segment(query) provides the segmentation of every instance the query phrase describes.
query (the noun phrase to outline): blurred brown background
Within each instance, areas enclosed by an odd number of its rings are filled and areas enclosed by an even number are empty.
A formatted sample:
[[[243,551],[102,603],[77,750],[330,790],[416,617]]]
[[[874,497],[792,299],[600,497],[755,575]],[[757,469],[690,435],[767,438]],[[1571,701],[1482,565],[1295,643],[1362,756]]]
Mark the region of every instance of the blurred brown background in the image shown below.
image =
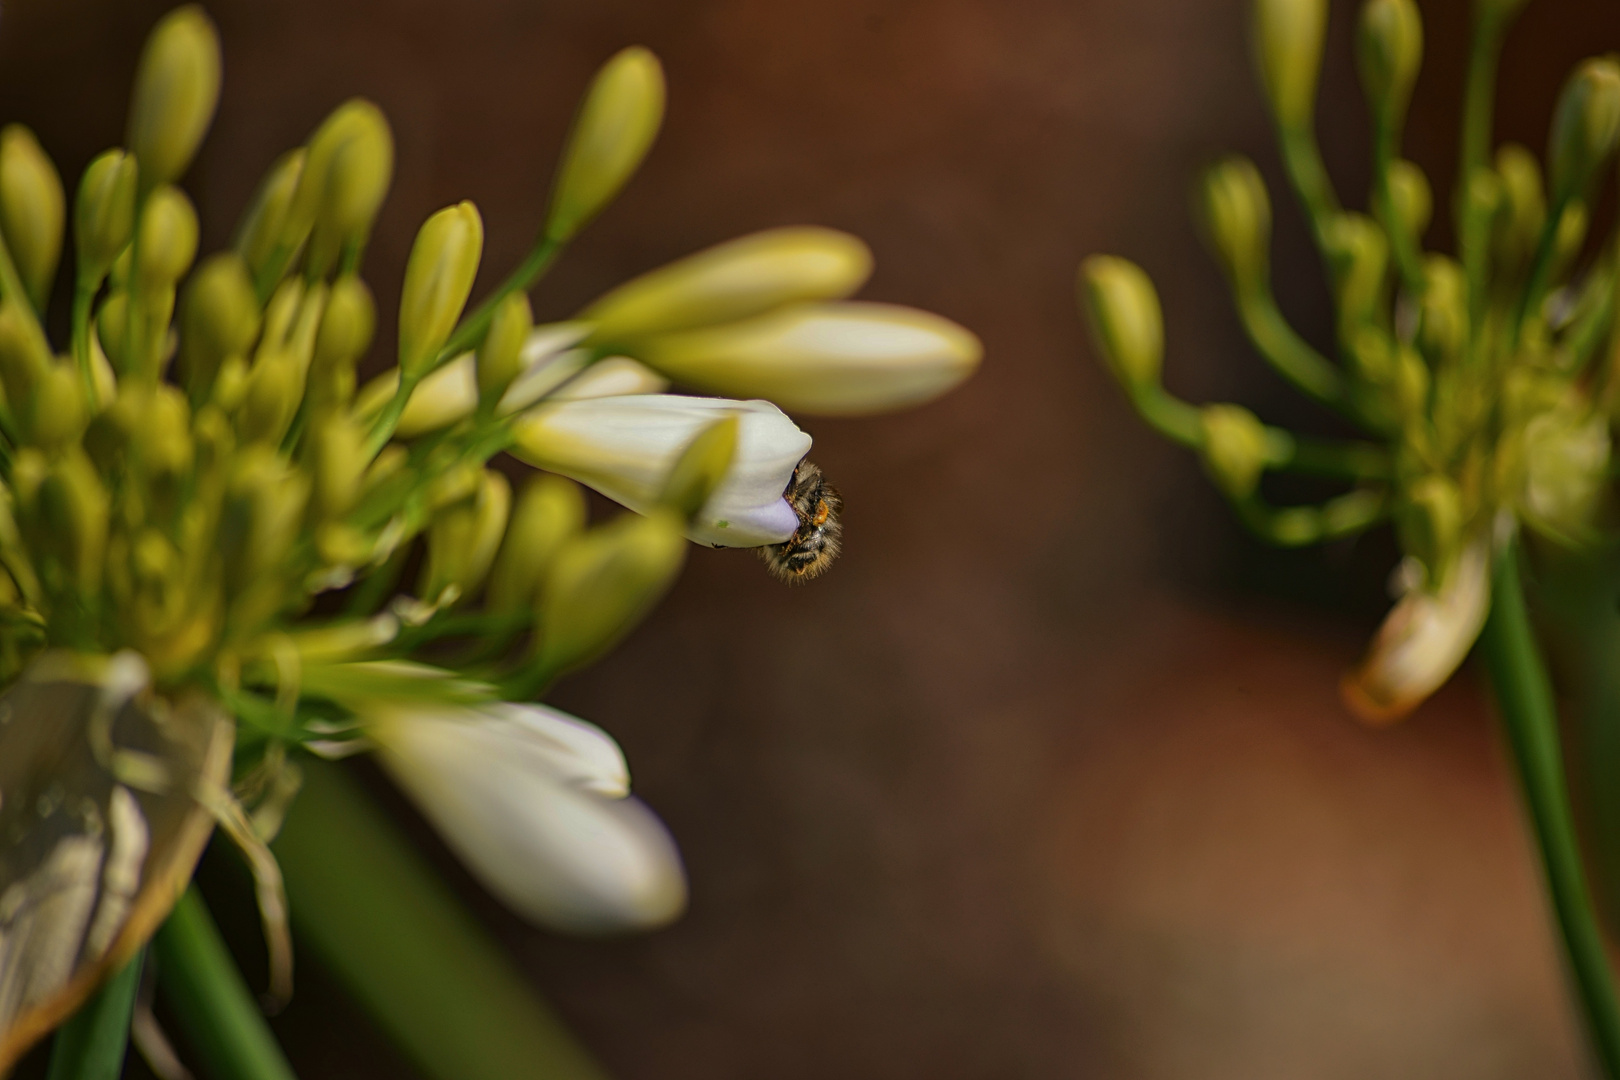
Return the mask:
[[[596,65],[624,43],[651,45],[666,62],[672,92],[666,130],[643,173],[537,295],[539,313],[559,317],[622,278],[723,238],[767,226],[813,221],[860,233],[879,257],[867,296],[937,309],[979,332],[988,349],[981,375],[948,399],[893,419],[809,422],[819,462],[847,497],[848,554],[834,574],[800,591],[783,590],[747,553],[698,551],[669,601],[613,658],[558,688],[553,701],[612,730],[684,850],[694,885],[690,915],[662,934],[611,943],[567,941],[529,928],[488,901],[437,846],[433,855],[581,1037],[625,1080],[648,1078],[1558,1078],[1585,1073],[1543,904],[1488,711],[1469,671],[1402,729],[1369,733],[1343,715],[1334,686],[1380,616],[1392,550],[1386,537],[1288,555],[1263,551],[1239,533],[1188,457],[1143,430],[1090,356],[1071,298],[1075,263],[1096,249],[1129,254],[1155,274],[1169,319],[1169,382],[1186,397],[1241,399],[1272,420],[1328,428],[1248,355],[1184,208],[1194,168],[1227,148],[1249,152],[1278,179],[1245,51],[1242,0],[820,0],[813,2],[214,0],[226,47],[225,102],[190,184],[204,216],[205,249],[222,245],[264,166],[349,94],[373,97],[396,126],[398,174],[367,269],[387,310],[415,226],[438,205],[469,196],[485,213],[489,281],[519,259],[540,220],[546,183],[578,94]],[[0,117],[32,123],[71,181],[93,153],[118,141],[138,42],[166,2],[11,0],[0,13]],[[1620,43],[1620,10],[1588,0],[1533,0],[1506,55],[1500,130],[1539,149],[1556,87],[1574,59]],[[277,1023],[304,1078],[408,1075],[316,968],[306,963],[299,998]],[[1440,191],[1431,243],[1444,243],[1466,3],[1423,2],[1430,51],[1407,146]],[[1342,193],[1360,206],[1366,124],[1349,57],[1350,3],[1335,3],[1321,122]],[[1297,216],[1281,208],[1276,253],[1281,300],[1308,338],[1328,342],[1327,300]]]

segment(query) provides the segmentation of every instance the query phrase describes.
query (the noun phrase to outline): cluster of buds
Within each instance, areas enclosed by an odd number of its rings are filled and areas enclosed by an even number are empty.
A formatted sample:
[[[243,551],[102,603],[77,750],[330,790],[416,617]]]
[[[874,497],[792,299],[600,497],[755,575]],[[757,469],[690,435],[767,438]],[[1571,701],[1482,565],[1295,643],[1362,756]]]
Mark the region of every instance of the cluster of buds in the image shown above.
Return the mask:
[[[665,89],[657,59],[636,47],[613,56],[590,85],[562,157],[543,230],[527,260],[469,311],[484,236],[479,211],[466,201],[433,213],[415,237],[399,302],[397,365],[359,385],[378,314],[360,262],[392,175],[392,135],[382,112],[363,99],[343,103],[301,146],[273,162],[230,247],[196,264],[198,215],[177,185],[215,112],[221,73],[217,34],[202,10],[186,6],[164,18],[149,39],[137,75],[126,147],[99,155],[86,170],[71,210],[75,265],[69,351],[60,355],[42,330],[69,214],[58,172],[27,129],[8,126],[0,141],[0,679],[9,683],[63,654],[122,655],[118,670],[144,673],[120,701],[205,694],[236,721],[236,795],[265,840],[296,785],[295,750],[335,755],[372,747],[453,846],[500,897],[534,920],[577,931],[655,926],[681,911],[685,885],[675,848],[654,815],[630,797],[624,757],[601,730],[530,701],[558,676],[600,657],[644,615],[681,569],[687,541],[745,549],[789,542],[803,519],[785,495],[812,441],[785,413],[860,415],[922,402],[956,385],[977,366],[980,346],[967,330],[922,311],[848,300],[870,273],[870,254],[858,239],[820,227],[775,229],[725,244],[630,281],[563,323],[536,326],[527,293],[570,240],[614,198],[647,153],[661,122]],[[593,525],[581,483],[634,511]],[[503,452],[542,471],[516,482],[489,461]],[[672,383],[723,398],[667,393]]]
[[[1620,338],[1614,333],[1620,241],[1609,239],[1588,262],[1581,260],[1599,182],[1620,141],[1620,64],[1613,56],[1587,60],[1567,79],[1552,121],[1545,166],[1523,145],[1490,146],[1495,65],[1504,31],[1523,0],[1475,0],[1475,52],[1466,89],[1459,181],[1453,199],[1458,250],[1455,257],[1423,249],[1434,199],[1423,171],[1399,153],[1403,125],[1422,54],[1422,26],[1414,0],[1364,0],[1357,29],[1357,63],[1372,120],[1373,179],[1366,213],[1343,209],[1319,154],[1313,122],[1328,0],[1254,0],[1252,41],[1286,171],[1309,223],[1336,304],[1336,363],[1290,327],[1274,299],[1269,272],[1271,205],[1254,163],[1235,155],[1212,165],[1202,177],[1199,204],[1208,240],[1224,271],[1243,328],[1259,356],[1300,391],[1360,427],[1368,440],[1316,440],[1268,425],[1238,404],[1191,405],[1170,395],[1160,381],[1163,333],[1159,301],[1145,272],[1121,258],[1093,256],[1081,268],[1078,290],[1099,350],[1140,414],[1159,432],[1200,453],[1210,476],[1253,532],[1279,545],[1301,545],[1357,533],[1385,520],[1392,522],[1405,556],[1394,580],[1399,597],[1363,663],[1343,681],[1346,703],[1369,723],[1397,720],[1434,691],[1464,659],[1489,613],[1492,557],[1521,525],[1559,544],[1579,544],[1595,537],[1610,465],[1613,423],[1620,410]],[[1341,481],[1348,490],[1320,504],[1278,507],[1266,502],[1261,483],[1267,472],[1293,472]]]

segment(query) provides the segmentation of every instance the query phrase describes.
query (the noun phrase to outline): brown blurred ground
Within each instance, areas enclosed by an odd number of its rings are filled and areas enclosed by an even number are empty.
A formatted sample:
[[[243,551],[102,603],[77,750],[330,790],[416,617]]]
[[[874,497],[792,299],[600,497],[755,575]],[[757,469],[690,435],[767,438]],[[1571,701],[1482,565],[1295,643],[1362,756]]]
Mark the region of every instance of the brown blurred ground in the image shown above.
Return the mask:
[[[517,260],[537,224],[556,148],[589,72],[617,46],[641,41],[663,56],[672,86],[667,128],[644,173],[538,295],[541,313],[562,316],[614,281],[721,238],[769,225],[812,221],[859,232],[879,256],[868,296],[938,309],[978,331],[989,350],[982,374],[950,399],[890,420],[810,422],[818,461],[846,493],[850,552],[834,574],[799,592],[775,586],[748,554],[700,551],[662,610],[613,658],[561,687],[554,699],[619,736],[643,794],[679,837],[693,878],[692,912],[678,927],[640,940],[579,944],[529,929],[487,901],[437,848],[440,862],[584,1039],[626,1080],[696,1077],[1508,1078],[1581,1076],[1581,1057],[1539,891],[1488,714],[1469,672],[1403,729],[1375,734],[1350,724],[1333,687],[1380,614],[1387,539],[1279,557],[1241,537],[1188,458],[1143,431],[1091,359],[1071,302],[1074,264],[1094,249],[1130,254],[1156,275],[1170,322],[1170,381],[1186,397],[1242,398],[1269,418],[1325,428],[1247,355],[1183,209],[1193,169],[1226,148],[1251,152],[1276,176],[1244,51],[1240,0],[1091,0],[550,3],[214,2],[227,47],[225,105],[193,179],[209,248],[222,243],[263,167],[347,94],[373,96],[394,119],[399,171],[367,275],[390,298],[415,225],[436,206],[469,196],[484,210],[491,277]],[[13,0],[0,15],[0,109],[34,124],[69,176],[119,135],[136,46],[163,3]],[[1502,129],[1538,147],[1558,81],[1575,57],[1615,46],[1620,22],[1612,5],[1535,0],[1508,55]],[[302,996],[278,1023],[305,1078],[400,1073],[320,974],[306,968]],[[1463,35],[1463,0],[1424,4],[1431,53],[1408,148],[1446,190]],[[1364,119],[1347,54],[1348,4],[1337,4],[1322,115],[1344,192],[1359,204]],[[1327,340],[1326,301],[1297,219],[1282,211],[1276,257],[1282,301],[1309,337]]]

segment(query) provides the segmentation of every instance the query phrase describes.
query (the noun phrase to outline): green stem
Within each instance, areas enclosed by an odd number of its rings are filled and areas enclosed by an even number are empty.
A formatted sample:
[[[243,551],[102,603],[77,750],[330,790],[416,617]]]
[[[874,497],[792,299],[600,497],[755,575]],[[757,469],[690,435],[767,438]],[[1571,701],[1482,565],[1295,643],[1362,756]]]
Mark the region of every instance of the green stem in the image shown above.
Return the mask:
[[[183,894],[153,940],[159,984],[189,1042],[213,1080],[294,1080],[294,1074],[224,943],[195,886]]]
[[[76,283],[71,315],[71,349],[81,380],[87,403],[92,413],[99,411],[99,397],[92,366],[90,342],[90,327],[91,307],[95,293],[100,283],[81,280]]]
[[[1465,271],[1474,326],[1477,331],[1485,307],[1484,294],[1488,277],[1489,233],[1486,207],[1470,195],[1470,186],[1477,171],[1486,167],[1492,136],[1496,74],[1507,20],[1500,15],[1498,6],[1485,0],[1475,0],[1469,63],[1465,83],[1462,132],[1453,202],[1460,258]]]
[[[114,975],[57,1030],[54,1038],[47,1080],[117,1080],[123,1066],[132,1015],[145,954],[143,949]]]
[[[1281,128],[1278,135],[1286,172],[1309,217],[1313,235],[1320,250],[1326,253],[1325,235],[1328,223],[1339,211],[1340,205],[1328,174],[1313,132],[1308,126],[1299,128]]]
[[[1395,205],[1391,179],[1392,168],[1395,162],[1398,134],[1388,120],[1381,117],[1374,125],[1374,197],[1377,213],[1386,231],[1403,286],[1413,297],[1420,297],[1424,291],[1425,275],[1417,237],[1413,236]]]
[[[516,1080],[540,1076],[553,1080],[603,1080],[605,1074],[536,995],[497,945],[469,916],[435,872],[336,764],[308,759],[302,788],[273,847],[285,874],[295,926],[301,937],[428,1077],[437,1080]]]
[[[1516,544],[1512,544],[1498,557],[1490,613],[1479,641],[1518,774],[1587,1031],[1604,1077],[1620,1079],[1620,1010],[1604,942],[1587,885],[1567,789],[1552,686],[1534,637],[1520,579]]]

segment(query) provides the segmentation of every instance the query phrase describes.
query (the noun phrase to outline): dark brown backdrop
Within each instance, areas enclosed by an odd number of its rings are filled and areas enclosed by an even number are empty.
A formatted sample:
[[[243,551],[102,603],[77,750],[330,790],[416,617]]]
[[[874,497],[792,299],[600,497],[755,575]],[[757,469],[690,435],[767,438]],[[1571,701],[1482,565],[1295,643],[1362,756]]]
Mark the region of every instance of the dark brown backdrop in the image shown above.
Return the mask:
[[[748,554],[701,551],[664,607],[611,660],[560,687],[553,700],[608,727],[626,746],[640,790],[680,839],[694,882],[691,914],[675,928],[640,940],[580,944],[530,929],[495,906],[435,847],[440,863],[583,1038],[625,1079],[778,1077],[1437,1078],[1577,1077],[1583,1069],[1539,890],[1485,706],[1468,673],[1403,729],[1372,734],[1342,715],[1333,687],[1382,611],[1387,539],[1277,557],[1239,535],[1189,459],[1143,431],[1090,357],[1071,302],[1074,265],[1094,249],[1130,254],[1156,275],[1169,317],[1170,380],[1185,396],[1242,398],[1269,418],[1323,426],[1247,355],[1184,210],[1191,171],[1220,150],[1245,149],[1277,177],[1245,54],[1240,0],[822,0],[818,3],[346,0],[211,3],[226,43],[225,101],[192,182],[209,247],[221,245],[263,167],[351,93],[376,99],[395,123],[399,171],[367,273],[387,304],[416,224],[440,204],[470,196],[486,215],[490,275],[517,260],[537,225],[558,142],[592,68],[622,44],[647,43],[666,61],[672,91],[665,135],[629,193],[577,246],[536,301],[542,315],[563,315],[615,281],[716,240],[770,225],[816,221],[866,236],[880,264],[867,296],[938,309],[978,331],[988,348],[982,374],[949,399],[892,419],[806,422],[848,503],[849,553],[833,575],[799,592],[775,586]],[[0,116],[31,122],[70,177],[119,134],[135,49],[163,3],[12,0],[0,15]],[[1620,40],[1612,5],[1533,0],[1507,58],[1503,129],[1538,146],[1557,83],[1574,59]],[[305,1078],[402,1072],[318,972],[306,966],[300,999],[277,1022]],[[1424,3],[1431,46],[1409,152],[1448,181],[1464,2]],[[1348,57],[1349,4],[1337,3],[1322,115],[1332,162],[1352,203],[1365,185],[1363,118]],[[1327,304],[1297,219],[1281,211],[1277,252],[1282,301],[1310,337],[1326,340]]]

